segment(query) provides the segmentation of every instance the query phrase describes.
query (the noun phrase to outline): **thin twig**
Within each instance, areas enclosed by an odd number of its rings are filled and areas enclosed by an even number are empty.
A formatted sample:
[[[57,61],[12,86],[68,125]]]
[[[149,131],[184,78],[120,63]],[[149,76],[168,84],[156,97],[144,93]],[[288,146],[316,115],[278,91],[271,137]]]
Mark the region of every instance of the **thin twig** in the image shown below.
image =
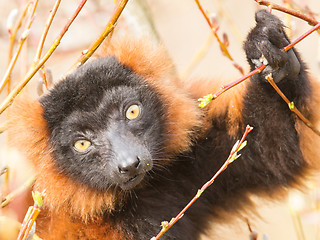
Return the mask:
[[[270,84],[277,92],[280,96],[288,105],[289,109],[297,115],[302,121],[318,135],[320,136],[320,131],[316,129],[308,119],[297,109],[293,102],[290,101],[283,93],[279,88],[274,81],[271,73],[265,77],[266,79]]]
[[[251,226],[248,218],[246,218],[246,222],[250,233],[250,240],[258,240],[258,234],[257,232],[253,230]]]
[[[249,126],[247,126],[241,140],[236,143],[230,153],[227,159],[221,167],[209,181],[202,186],[194,197],[184,208],[178,215],[169,222],[162,222],[162,228],[161,230],[156,237],[154,237],[150,240],[157,240],[167,231],[179,220],[183,217],[184,214],[187,210],[196,200],[200,198],[201,195],[215,180],[228,166],[231,163],[237,158],[241,155],[237,155],[237,152],[241,150],[245,145],[243,144],[245,139],[248,134],[253,128]]]
[[[17,31],[20,27],[24,18],[28,8],[29,8],[29,4],[28,3],[25,10],[23,13],[20,18],[16,27],[10,37],[9,56],[10,62],[8,66],[7,70],[0,84],[0,91],[1,93],[5,86],[10,81],[10,77],[14,66],[15,66],[17,59],[20,54],[22,48],[29,34],[29,33],[35,12],[38,2],[38,0],[37,0],[33,2],[33,7],[25,28],[19,41],[18,49],[17,50],[13,58],[12,55],[12,50]],[[8,89],[9,92],[10,90],[10,84],[9,84]]]
[[[284,46],[283,51],[287,51],[289,50],[295,45],[311,34],[313,32],[319,29],[320,27],[320,23],[317,23],[315,26],[305,33],[298,38],[296,40],[285,47]]]
[[[74,13],[71,18],[69,18],[67,23],[58,36],[44,56],[39,60],[38,64],[29,70],[24,79],[18,83],[18,84],[10,93],[5,99],[0,106],[0,114],[2,113],[11,105],[15,98],[41,67],[48,59],[59,45],[61,40],[66,32],[67,32],[70,26],[77,16],[87,1],[88,0],[82,0],[81,2]]]
[[[208,16],[201,5],[199,1],[200,0],[195,0],[196,3],[201,12],[206,20],[212,31],[220,46],[220,48],[224,56],[225,56],[232,61],[233,66],[237,68],[237,69],[243,76],[244,72],[243,69],[240,65],[236,63],[230,54],[228,50],[226,45],[222,42],[217,33],[218,27],[213,25]]]
[[[0,92],[2,92],[2,91],[8,82],[9,82],[11,74],[15,65],[19,55],[20,55],[24,43],[25,43],[27,36],[25,37],[21,37],[18,46],[18,48],[15,53],[13,57],[12,57],[7,69],[4,76],[3,77],[0,83]]]
[[[39,42],[36,53],[33,63],[35,66],[39,61],[39,60],[41,57],[41,55],[47,35],[53,20],[61,2],[61,0],[56,0],[52,9],[51,11],[50,9],[50,14],[45,25],[45,27],[43,31],[40,39]],[[48,85],[46,79],[46,72],[43,65],[40,70],[39,72],[43,81],[43,82],[47,89],[48,89]]]
[[[190,74],[193,70],[208,52],[208,50],[212,43],[213,39],[213,35],[211,34],[210,34],[203,46],[200,49],[192,60],[191,62],[185,70],[181,75],[181,79],[186,79]]]
[[[317,22],[314,18],[300,12],[295,10],[289,9],[277,4],[275,4],[269,1],[263,0],[255,0],[258,4],[270,7],[272,9],[278,10],[296,17],[308,22],[309,24],[314,26],[314,25],[318,24],[318,20]]]
[[[27,240],[27,239],[35,221],[39,214],[41,210],[40,209],[35,203],[33,207],[32,207],[30,215],[25,224],[22,224],[22,230],[19,234],[21,233],[22,234],[18,236],[17,240]]]
[[[98,38],[89,48],[77,61],[73,66],[71,69],[72,70],[78,67],[86,62],[93,54],[103,41],[113,30],[117,21],[125,7],[128,1],[129,0],[119,0],[117,3],[113,13],[108,23],[103,31]]]
[[[45,27],[42,33],[38,46],[35,57],[34,62],[35,63],[37,63],[39,60],[41,56],[41,54],[44,44],[46,38],[50,27],[54,17],[57,11],[60,4],[61,0],[56,0],[52,10],[51,9],[50,14],[45,25]]]
[[[19,16],[14,28],[12,29],[8,29],[10,37],[9,40],[9,50],[8,59],[8,63],[10,63],[13,53],[13,48],[16,36],[17,33],[22,24],[23,20],[24,19],[26,15],[28,10],[31,3],[31,1],[29,1],[23,9],[24,9],[21,14],[20,16]]]
[[[8,171],[8,167],[4,167],[0,172],[0,176],[7,173]]]
[[[31,15],[30,13],[26,26],[26,29],[24,30],[30,29],[34,19],[35,13],[38,3],[39,0],[34,0],[36,1],[32,1],[33,5],[33,7],[31,11]]]
[[[262,65],[246,75],[239,79],[229,84],[222,86],[220,91],[217,92],[213,94],[213,100],[217,98],[223,93],[247,79],[257,73],[259,73],[267,66],[263,64]]]
[[[32,23],[34,22],[36,9],[38,5],[39,0],[35,0],[31,2],[33,4],[29,15],[26,22],[25,27],[22,33],[22,38],[26,38],[25,41],[25,47],[21,50],[23,50],[21,58],[22,57],[23,57],[22,62],[23,64],[21,68],[20,67],[21,76],[23,76],[26,74],[28,67],[28,38]],[[9,95],[9,92],[8,93]]]
[[[230,27],[233,32],[233,34],[241,44],[243,40],[244,39],[243,34],[240,30],[238,26],[235,23],[236,19],[232,16],[231,15],[228,10],[225,6],[224,4],[227,3],[223,0],[219,0],[217,1],[218,5],[218,16],[220,16],[226,19],[228,27]]]
[[[4,198],[2,201],[1,206],[1,208],[3,208],[9,204],[13,199],[28,189],[34,184],[36,178],[37,177],[33,176],[27,180],[24,184],[17,189],[10,193],[6,196]]]
[[[4,180],[2,184],[2,188],[0,194],[0,198],[2,202],[2,200],[4,195],[8,194],[9,190],[9,180],[11,173],[11,172],[10,168],[6,165],[5,166],[2,170],[1,169],[0,176],[4,175]]]
[[[247,79],[257,73],[259,73],[267,66],[263,64],[258,68],[245,75],[239,79],[226,85],[223,85],[218,92],[217,92],[213,94],[211,93],[207,95],[202,98],[199,98],[198,101],[200,101],[199,107],[203,108],[208,105],[211,101],[216,99],[217,98],[222,94],[228,90],[234,87]]]
[[[299,213],[290,207],[290,213],[292,220],[293,224],[296,234],[298,240],[306,240],[303,228],[299,214]]]
[[[29,234],[33,226],[35,221],[39,214],[40,213],[43,202],[43,193],[40,193],[36,191],[37,192],[32,192],[32,196],[34,201],[34,205],[31,207],[29,207],[28,211],[23,221],[17,240],[25,240],[29,238]]]

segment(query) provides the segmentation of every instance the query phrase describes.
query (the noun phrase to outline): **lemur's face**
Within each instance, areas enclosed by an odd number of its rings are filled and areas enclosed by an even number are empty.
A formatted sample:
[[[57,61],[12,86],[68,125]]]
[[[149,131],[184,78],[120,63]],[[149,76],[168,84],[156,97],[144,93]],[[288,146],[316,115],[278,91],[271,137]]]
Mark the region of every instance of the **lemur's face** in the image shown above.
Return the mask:
[[[111,187],[119,187],[123,190],[130,190],[147,178],[154,166],[155,161],[159,161],[164,142],[164,112],[163,107],[156,93],[129,69],[118,63],[116,59],[112,57],[95,60],[79,69],[56,85],[52,91],[41,99],[41,103],[44,109],[44,117],[48,123],[48,127],[50,131],[50,144],[53,150],[54,161],[59,170],[70,176],[74,180],[81,182],[94,189],[105,190]]]

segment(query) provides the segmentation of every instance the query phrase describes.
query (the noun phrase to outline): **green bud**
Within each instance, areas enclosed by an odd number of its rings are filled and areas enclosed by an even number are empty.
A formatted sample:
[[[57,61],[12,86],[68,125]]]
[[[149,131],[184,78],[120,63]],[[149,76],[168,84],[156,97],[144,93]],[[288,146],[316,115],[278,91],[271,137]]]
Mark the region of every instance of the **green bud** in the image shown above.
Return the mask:
[[[199,198],[203,192],[203,190],[199,189],[196,195],[197,198]]]
[[[294,103],[295,102],[290,102],[288,105],[290,110],[293,110],[295,108]]]
[[[166,229],[167,228],[169,224],[168,221],[162,221],[161,223],[162,229]]]
[[[211,94],[209,94],[203,97],[204,98],[200,98],[197,100],[201,102],[201,104],[200,102],[199,107],[203,108],[213,100],[213,95]]]
[[[32,192],[32,196],[35,203],[40,207],[42,207],[43,203],[43,201],[42,194],[40,192],[36,191],[34,192]]]

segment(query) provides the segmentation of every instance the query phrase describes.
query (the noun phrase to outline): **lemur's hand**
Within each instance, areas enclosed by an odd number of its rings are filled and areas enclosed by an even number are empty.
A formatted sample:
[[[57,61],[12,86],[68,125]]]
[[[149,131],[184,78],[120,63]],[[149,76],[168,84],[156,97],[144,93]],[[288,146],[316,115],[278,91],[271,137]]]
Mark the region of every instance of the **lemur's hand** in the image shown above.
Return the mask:
[[[298,58],[293,49],[286,52],[281,49],[289,44],[289,40],[284,31],[284,26],[278,18],[265,10],[262,10],[256,13],[256,25],[249,34],[244,46],[248,60],[252,70],[264,64],[268,66],[259,74],[256,74],[251,78],[256,81],[266,81],[265,76],[271,73],[275,82],[279,82],[285,78],[294,78],[300,73],[300,63]]]

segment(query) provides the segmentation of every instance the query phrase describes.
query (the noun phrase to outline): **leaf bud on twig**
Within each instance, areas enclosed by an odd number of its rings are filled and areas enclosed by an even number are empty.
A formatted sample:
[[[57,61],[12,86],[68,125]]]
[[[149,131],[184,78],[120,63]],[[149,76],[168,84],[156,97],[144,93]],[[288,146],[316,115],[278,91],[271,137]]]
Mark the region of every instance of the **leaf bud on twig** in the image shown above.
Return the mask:
[[[30,30],[30,29],[26,29],[21,35],[21,39],[22,41],[27,40],[25,39],[29,36]]]
[[[6,24],[8,31],[9,35],[13,34],[12,33],[13,26],[18,14],[18,9],[13,9],[9,14],[8,18],[7,19],[7,24]]]

